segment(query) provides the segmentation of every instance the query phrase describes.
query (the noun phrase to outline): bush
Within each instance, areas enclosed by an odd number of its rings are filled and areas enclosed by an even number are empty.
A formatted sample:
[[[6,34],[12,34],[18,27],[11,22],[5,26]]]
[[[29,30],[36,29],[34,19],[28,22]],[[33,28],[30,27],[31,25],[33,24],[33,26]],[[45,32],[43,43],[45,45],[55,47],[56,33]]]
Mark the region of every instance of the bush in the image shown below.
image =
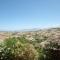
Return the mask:
[[[20,41],[20,39],[23,39],[25,41],[27,40],[24,38],[8,38],[10,39],[5,39],[4,43],[3,41],[4,44],[1,44],[0,47],[0,60],[38,60],[38,54],[33,45],[30,44],[26,42],[21,41],[23,40]]]
[[[55,42],[49,41],[48,40],[49,44],[46,43],[44,49],[43,47],[44,54],[42,54],[46,56],[45,57],[43,60],[59,60],[60,58],[60,46],[57,42],[53,41]],[[43,53],[43,52],[42,51],[42,53]]]
[[[9,48],[7,48],[7,47],[4,43],[3,41],[1,44],[0,42],[0,60],[12,60],[13,57],[11,53],[11,49]]]

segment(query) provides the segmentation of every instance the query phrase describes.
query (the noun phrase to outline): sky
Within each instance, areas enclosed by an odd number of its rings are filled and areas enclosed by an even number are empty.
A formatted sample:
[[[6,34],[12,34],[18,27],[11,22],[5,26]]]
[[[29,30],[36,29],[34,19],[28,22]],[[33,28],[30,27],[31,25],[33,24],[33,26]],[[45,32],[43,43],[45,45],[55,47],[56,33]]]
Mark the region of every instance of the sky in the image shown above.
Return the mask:
[[[19,30],[26,29],[39,28],[43,28],[54,27],[58,27],[59,26],[60,28],[60,0],[0,0],[0,30]]]

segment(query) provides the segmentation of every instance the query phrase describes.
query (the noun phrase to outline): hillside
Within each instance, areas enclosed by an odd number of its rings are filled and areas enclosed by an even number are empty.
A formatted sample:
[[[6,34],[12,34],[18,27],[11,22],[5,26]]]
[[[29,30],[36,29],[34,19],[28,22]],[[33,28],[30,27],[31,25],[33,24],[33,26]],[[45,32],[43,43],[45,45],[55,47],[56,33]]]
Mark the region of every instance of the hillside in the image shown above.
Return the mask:
[[[45,29],[30,31],[16,32],[0,32],[0,60],[59,60],[60,58],[60,28],[51,28],[49,29]]]
[[[28,31],[18,32],[20,31],[14,32],[0,32],[0,40],[3,39],[11,37],[19,37],[25,35],[25,37],[29,39],[29,40],[32,39],[30,40],[35,39],[33,38],[37,35],[40,39],[44,39],[44,37],[47,38],[49,38],[53,36],[60,36],[60,28],[51,28],[49,29],[44,29],[33,31]]]

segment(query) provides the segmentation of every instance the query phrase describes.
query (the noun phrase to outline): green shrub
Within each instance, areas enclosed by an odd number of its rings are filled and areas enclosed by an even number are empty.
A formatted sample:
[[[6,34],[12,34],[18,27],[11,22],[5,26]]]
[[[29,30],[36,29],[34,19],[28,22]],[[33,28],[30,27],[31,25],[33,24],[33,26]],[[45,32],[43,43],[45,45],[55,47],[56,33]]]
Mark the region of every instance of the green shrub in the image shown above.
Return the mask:
[[[24,38],[8,38],[10,39],[5,39],[3,43],[5,44],[2,45],[1,43],[0,48],[0,60],[38,60],[38,53],[35,49],[34,46],[26,42],[21,41],[23,40],[26,41],[26,39]]]

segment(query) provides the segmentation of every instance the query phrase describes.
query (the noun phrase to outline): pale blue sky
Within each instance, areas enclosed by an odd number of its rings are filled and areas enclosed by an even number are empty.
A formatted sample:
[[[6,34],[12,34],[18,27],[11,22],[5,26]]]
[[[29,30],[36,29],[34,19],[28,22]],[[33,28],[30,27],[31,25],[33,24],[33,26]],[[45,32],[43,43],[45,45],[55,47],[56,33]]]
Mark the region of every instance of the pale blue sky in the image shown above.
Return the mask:
[[[60,0],[0,0],[0,30],[18,30],[25,29],[40,28],[44,28],[51,27],[60,26]]]

